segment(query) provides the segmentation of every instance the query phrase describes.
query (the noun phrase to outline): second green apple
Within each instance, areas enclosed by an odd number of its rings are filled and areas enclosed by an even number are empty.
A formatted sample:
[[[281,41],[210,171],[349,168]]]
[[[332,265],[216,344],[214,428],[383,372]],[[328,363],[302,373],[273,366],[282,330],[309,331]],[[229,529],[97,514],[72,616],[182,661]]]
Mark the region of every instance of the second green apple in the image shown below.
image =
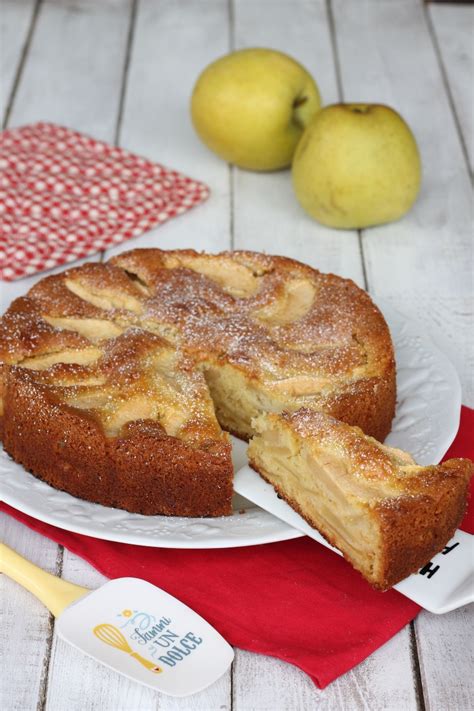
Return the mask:
[[[330,227],[346,229],[363,228],[397,220],[411,208],[418,194],[421,180],[421,163],[416,141],[409,127],[399,114],[389,107],[375,104],[338,104],[323,108],[307,128],[297,147],[292,163],[292,176],[295,193],[302,207],[319,222]]]

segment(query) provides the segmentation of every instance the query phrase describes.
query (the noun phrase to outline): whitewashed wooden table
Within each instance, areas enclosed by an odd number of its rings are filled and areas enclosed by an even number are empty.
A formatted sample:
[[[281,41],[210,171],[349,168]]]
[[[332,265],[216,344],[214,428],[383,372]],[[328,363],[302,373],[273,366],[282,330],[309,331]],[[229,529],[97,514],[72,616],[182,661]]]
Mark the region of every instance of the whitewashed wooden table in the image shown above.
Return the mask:
[[[285,254],[349,278],[424,324],[428,334],[442,333],[462,379],[465,403],[474,406],[473,364],[471,179],[473,163],[472,39],[474,6],[424,5],[416,0],[209,0],[1,0],[1,97],[5,127],[41,120],[55,121],[120,145],[181,170],[210,184],[212,198],[203,206],[119,248],[157,245],[164,248],[191,247],[213,251],[234,247]],[[293,198],[288,172],[262,175],[231,169],[201,146],[191,127],[188,108],[190,92],[200,69],[229,49],[254,45],[278,48],[295,56],[316,76],[325,104],[345,100],[388,103],[400,111],[414,130],[421,149],[424,171],[422,195],[413,211],[402,222],[364,232],[333,232],[305,217]],[[424,612],[372,657],[321,692],[302,671],[277,660],[237,650],[232,670],[211,688],[189,699],[174,700],[145,689],[99,666],[56,638],[53,619],[40,603],[2,575],[1,708],[9,711],[47,708],[51,711],[150,711],[155,709],[293,711],[312,709],[429,709],[433,711],[467,711],[473,708],[471,609],[461,609],[440,618]],[[3,516],[1,522],[1,538],[39,565],[72,581],[94,588],[104,579],[82,560]],[[29,278],[9,285],[0,283],[2,309],[35,281]]]

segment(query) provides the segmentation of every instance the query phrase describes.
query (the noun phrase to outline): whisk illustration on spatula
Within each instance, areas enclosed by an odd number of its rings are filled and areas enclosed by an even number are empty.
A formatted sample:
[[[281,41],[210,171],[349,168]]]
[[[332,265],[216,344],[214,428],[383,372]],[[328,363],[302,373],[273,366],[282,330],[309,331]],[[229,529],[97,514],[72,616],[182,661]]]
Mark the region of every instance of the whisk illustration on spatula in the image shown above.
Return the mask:
[[[155,673],[160,673],[164,670],[160,667],[155,665],[155,663],[143,657],[132,649],[122,632],[112,624],[104,623],[105,624],[100,624],[93,628],[93,634],[103,642],[129,655],[135,659],[146,668]]]

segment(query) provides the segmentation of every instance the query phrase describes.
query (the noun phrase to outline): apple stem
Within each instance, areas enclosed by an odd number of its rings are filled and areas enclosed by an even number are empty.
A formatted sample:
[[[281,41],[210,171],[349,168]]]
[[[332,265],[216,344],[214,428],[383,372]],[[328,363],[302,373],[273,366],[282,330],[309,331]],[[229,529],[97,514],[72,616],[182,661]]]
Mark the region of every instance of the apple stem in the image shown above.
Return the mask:
[[[293,103],[293,108],[295,109],[307,102],[308,98],[309,97],[304,96],[300,96],[295,99]]]

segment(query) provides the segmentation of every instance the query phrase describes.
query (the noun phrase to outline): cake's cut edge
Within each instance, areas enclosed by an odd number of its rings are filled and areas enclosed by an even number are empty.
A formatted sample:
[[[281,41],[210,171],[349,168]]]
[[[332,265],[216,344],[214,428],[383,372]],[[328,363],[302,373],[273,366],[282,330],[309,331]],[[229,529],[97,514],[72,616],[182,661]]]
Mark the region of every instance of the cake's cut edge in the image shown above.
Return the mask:
[[[422,567],[450,541],[461,521],[466,507],[469,481],[474,469],[474,464],[468,459],[453,459],[436,466],[418,467],[409,455],[398,450],[382,445],[364,434],[359,428],[346,425],[323,413],[302,412],[260,415],[253,423],[259,433],[251,440],[248,453],[251,466],[312,526],[332,545],[339,549],[347,560],[377,589],[386,590]]]

